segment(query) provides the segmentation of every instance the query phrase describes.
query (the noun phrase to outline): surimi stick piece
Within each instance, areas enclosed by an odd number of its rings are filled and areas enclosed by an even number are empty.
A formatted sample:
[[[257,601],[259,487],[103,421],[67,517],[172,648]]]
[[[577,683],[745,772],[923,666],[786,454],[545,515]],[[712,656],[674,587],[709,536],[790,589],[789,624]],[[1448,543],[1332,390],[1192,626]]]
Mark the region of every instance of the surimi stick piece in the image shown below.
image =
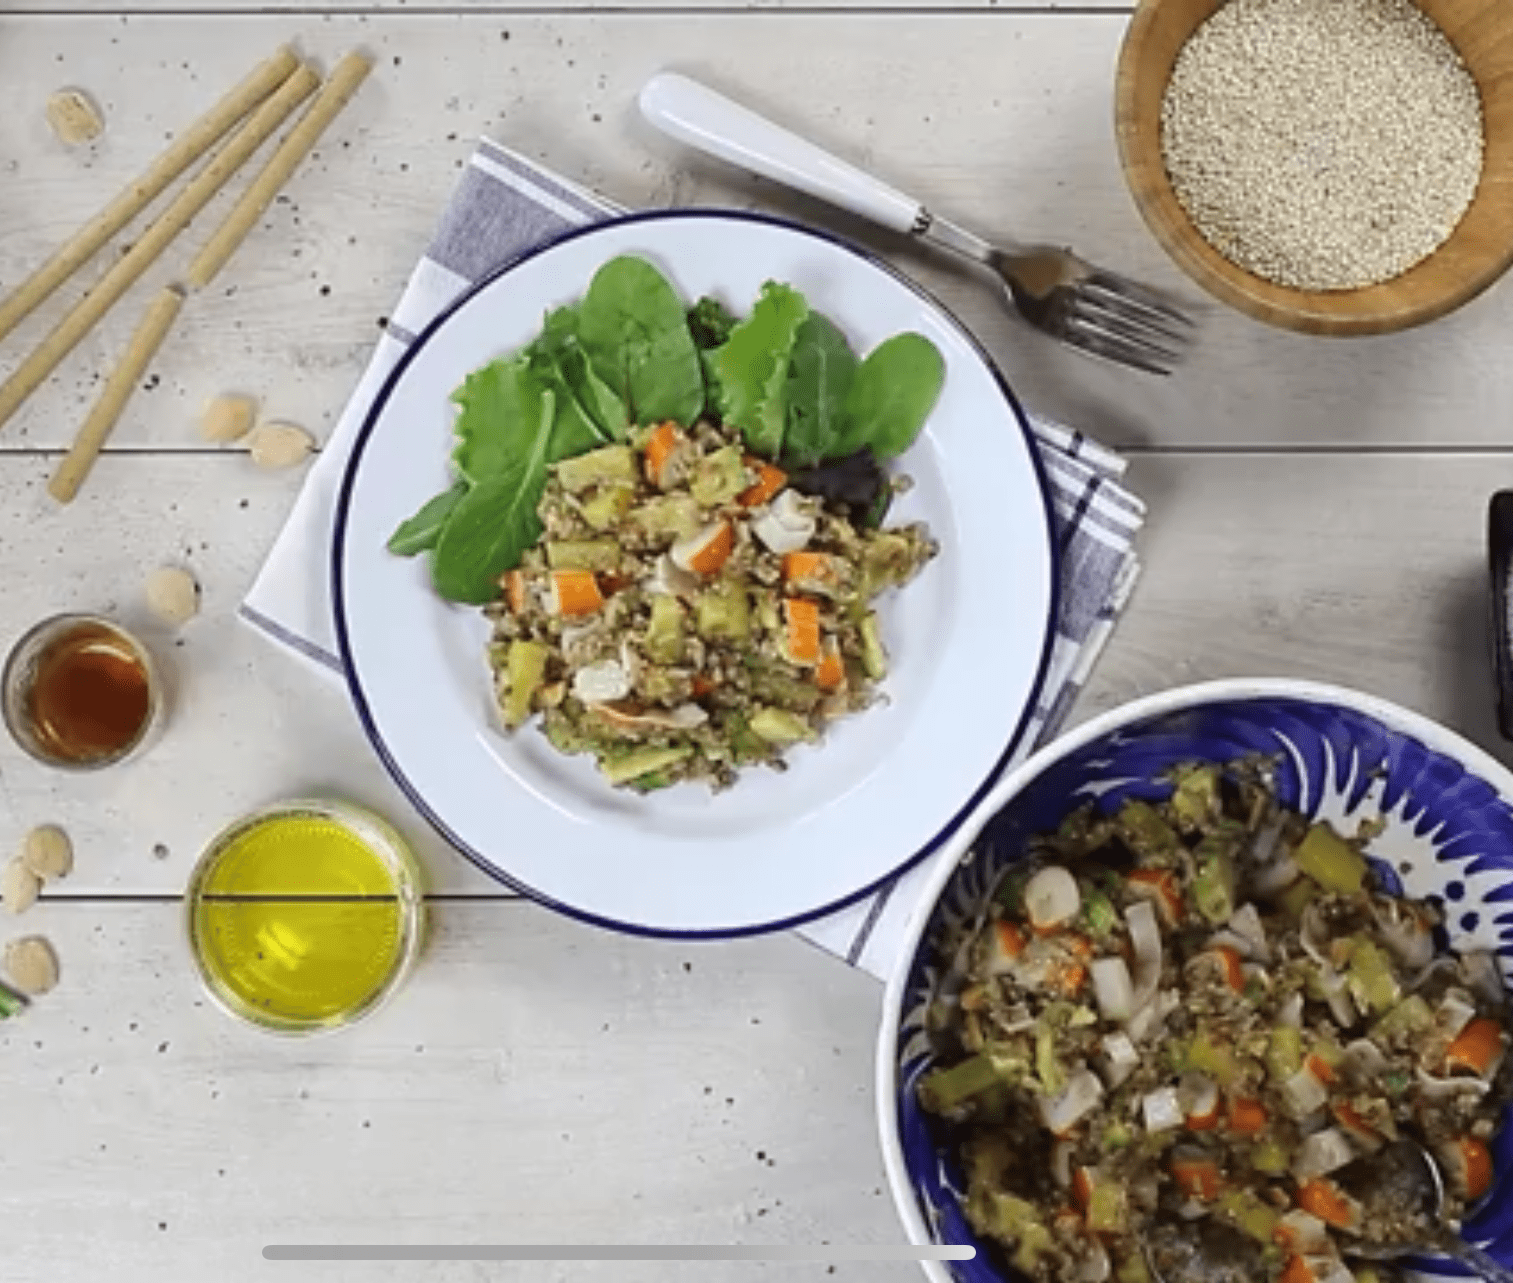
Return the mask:
[[[46,299],[53,291],[219,140],[249,112],[289,79],[300,63],[292,48],[285,45],[260,65],[205,114],[200,117],[138,177],[56,251],[53,256],[0,303],[0,341],[4,338],[32,311]]]
[[[340,61],[301,119],[297,122],[190,265],[186,278],[191,288],[200,289],[209,284],[239,246],[325,130],[354,95],[372,68],[371,58],[354,51]]]
[[[0,426],[7,422],[16,410],[143,273],[225,183],[319,83],[319,77],[309,68],[301,65],[272,96],[262,103],[131,247],[0,387]]]
[[[110,376],[70,450],[48,484],[49,493],[61,504],[72,501],[136,387],[179,313],[185,298],[182,287],[170,286],[161,291],[149,306],[120,361]]]

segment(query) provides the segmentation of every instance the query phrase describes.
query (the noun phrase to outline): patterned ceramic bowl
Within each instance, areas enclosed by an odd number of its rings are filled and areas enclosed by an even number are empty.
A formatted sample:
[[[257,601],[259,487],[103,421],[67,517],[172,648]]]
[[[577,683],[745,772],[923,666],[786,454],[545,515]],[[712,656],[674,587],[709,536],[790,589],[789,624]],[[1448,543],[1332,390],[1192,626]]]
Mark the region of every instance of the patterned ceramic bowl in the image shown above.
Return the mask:
[[[975,912],[1003,866],[1019,857],[1030,835],[1054,829],[1068,812],[1090,798],[1110,810],[1129,797],[1159,798],[1171,791],[1158,777],[1183,760],[1225,761],[1256,752],[1280,756],[1281,800],[1308,816],[1350,827],[1363,816],[1382,814],[1389,828],[1373,845],[1374,865],[1392,891],[1441,903],[1451,945],[1494,950],[1507,980],[1513,967],[1513,776],[1490,756],[1437,724],[1383,701],[1338,687],[1288,680],[1229,680],[1173,690],[1115,709],[1063,737],[1002,780],[946,848],[912,922],[885,1000],[877,1070],[880,1125],[885,1164],[898,1209],[913,1243],[975,1246],[972,1262],[926,1262],[925,1271],[937,1283],[1000,1283],[1013,1275],[996,1269],[962,1213],[962,1174],[916,1101],[915,1085],[930,1060],[921,1025],[932,978],[932,941]],[[1505,1263],[1513,1263],[1513,1127],[1503,1127],[1492,1149],[1497,1182],[1463,1232]],[[1427,1278],[1465,1278],[1464,1269],[1439,1258],[1412,1263]]]

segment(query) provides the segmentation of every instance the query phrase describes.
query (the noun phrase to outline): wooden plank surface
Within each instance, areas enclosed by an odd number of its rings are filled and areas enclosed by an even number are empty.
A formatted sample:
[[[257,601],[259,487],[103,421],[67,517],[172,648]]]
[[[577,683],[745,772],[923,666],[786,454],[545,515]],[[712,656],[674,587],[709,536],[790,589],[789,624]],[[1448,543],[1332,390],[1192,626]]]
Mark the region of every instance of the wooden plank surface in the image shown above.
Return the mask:
[[[119,443],[188,448],[196,409],[210,393],[235,386],[267,396],[269,411],[325,430],[348,394],[476,134],[484,131],[633,206],[715,203],[776,209],[860,236],[925,281],[981,336],[1030,406],[1119,444],[1200,447],[1500,445],[1513,414],[1513,366],[1499,355],[1513,324],[1513,297],[1501,287],[1421,332],[1369,340],[1327,341],[1281,333],[1216,308],[1206,319],[1204,348],[1178,378],[1141,378],[1062,350],[1010,317],[980,279],[822,208],[679,149],[638,120],[633,99],[647,77],[668,66],[700,76],[909,190],[943,213],[994,232],[1068,241],[1094,259],[1174,288],[1184,284],[1140,222],[1123,187],[1112,136],[1110,86],[1125,15],[1075,10],[1060,14],[828,13],[413,15],[74,18],[0,16],[0,283],[16,280],[142,166],[175,130],[280,40],[294,38],[326,62],[356,43],[381,55],[379,72],[209,296],[192,300],[178,334],[156,364],[157,386],[134,401],[118,431]],[[189,252],[187,244],[113,315],[0,435],[0,449],[66,444],[149,292]],[[96,148],[69,154],[50,140],[40,114],[48,90],[74,82],[94,91],[111,121]],[[8,369],[62,309],[63,299],[5,344],[0,369]]]
[[[916,1265],[818,1265],[270,1265],[259,1257],[265,1243],[901,1244],[876,1148],[869,1067],[881,990],[872,980],[794,939],[681,948],[598,933],[522,903],[433,906],[431,939],[419,967],[392,1004],[358,1027],[311,1041],[281,1039],[247,1030],[209,1005],[188,972],[176,904],[49,904],[33,912],[63,961],[61,986],[0,1031],[5,1073],[7,1179],[0,1186],[7,1283],[215,1279],[434,1280],[837,1280],[909,1283]]]
[[[466,894],[499,890],[437,840],[387,780],[335,683],[306,669],[231,617],[298,484],[297,474],[260,474],[240,456],[116,454],[103,461],[90,491],[62,516],[47,516],[42,486],[51,457],[13,456],[0,465],[0,543],[9,565],[28,568],[7,586],[2,645],[35,618],[63,609],[104,609],[145,627],[178,680],[169,732],[150,754],[128,767],[66,782],[0,743],[0,848],[32,824],[51,819],[69,826],[80,846],[79,869],[60,894],[173,893],[182,887],[196,853],[221,825],[272,798],[325,790],[369,803],[398,820],[418,844],[434,890]],[[1485,653],[1482,531],[1489,488],[1508,466],[1509,455],[1160,454],[1137,457],[1131,482],[1153,507],[1142,542],[1146,573],[1076,713],[1081,717],[1166,686],[1218,676],[1285,675],[1344,682],[1407,704],[1512,760],[1495,736]],[[149,625],[139,587],[148,569],[165,562],[187,564],[205,587],[204,613],[175,638]]]

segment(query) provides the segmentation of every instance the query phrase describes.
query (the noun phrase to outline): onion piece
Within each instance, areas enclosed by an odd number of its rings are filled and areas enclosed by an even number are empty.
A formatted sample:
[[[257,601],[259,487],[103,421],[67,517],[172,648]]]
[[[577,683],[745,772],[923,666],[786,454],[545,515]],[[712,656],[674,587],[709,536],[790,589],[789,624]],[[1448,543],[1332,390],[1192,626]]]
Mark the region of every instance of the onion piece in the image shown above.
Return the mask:
[[[1305,1138],[1299,1147],[1291,1167],[1292,1174],[1298,1181],[1306,1181],[1337,1170],[1352,1161],[1358,1155],[1348,1136],[1338,1127],[1328,1127]]]
[[[1385,1054],[1370,1039],[1360,1038],[1349,1042],[1343,1049],[1343,1064],[1356,1076],[1366,1082],[1374,1082],[1379,1075],[1387,1071],[1389,1063]]]
[[[1229,920],[1228,927],[1234,934],[1246,940],[1251,945],[1251,954],[1257,961],[1266,962],[1271,960],[1271,950],[1259,912],[1253,904],[1247,902],[1235,911]]]
[[[1355,1283],[1355,1275],[1338,1255],[1321,1253],[1307,1256],[1303,1259],[1309,1276],[1314,1283]]]
[[[1167,1086],[1148,1093],[1142,1098],[1142,1113],[1147,1132],[1156,1133],[1181,1127],[1184,1121],[1184,1115],[1175,1087]]]
[[[1104,1245],[1095,1238],[1088,1237],[1081,1246],[1082,1255],[1075,1269],[1073,1276],[1077,1283],[1103,1283],[1110,1278],[1112,1269],[1108,1253]]]
[[[1056,865],[1048,865],[1035,873],[1026,885],[1023,894],[1024,905],[1032,926],[1038,933],[1053,930],[1074,918],[1081,909],[1081,894],[1075,878],[1066,868]]]
[[[1071,1157],[1075,1146],[1072,1141],[1063,1139],[1055,1142],[1052,1147],[1050,1157],[1051,1174],[1057,1186],[1062,1189],[1070,1189],[1072,1184]]]
[[[1302,873],[1290,855],[1286,855],[1267,864],[1259,866],[1248,874],[1248,888],[1260,898],[1270,900],[1278,896],[1297,881]]]
[[[1332,1016],[1342,1029],[1348,1029],[1356,1023],[1358,1014],[1348,989],[1346,979],[1327,962],[1320,959],[1318,969],[1320,987],[1323,991]]]
[[[1490,1083],[1482,1079],[1470,1077],[1437,1077],[1428,1073],[1420,1066],[1416,1071],[1420,1085],[1425,1096],[1440,1099],[1462,1093],[1478,1095],[1483,1095],[1492,1088]]]
[[[1154,996],[1160,980],[1162,964],[1162,945],[1159,925],[1153,905],[1147,900],[1138,900],[1123,911],[1129,933],[1134,964],[1132,1010],[1139,1012]]]
[[[1206,950],[1225,946],[1232,950],[1245,960],[1257,960],[1254,944],[1251,940],[1227,928],[1221,928],[1210,936],[1205,945]]]
[[[1305,1066],[1283,1082],[1282,1094],[1294,1119],[1302,1119],[1327,1105],[1329,1097],[1325,1085]]]
[[[1292,1254],[1303,1255],[1326,1252],[1331,1249],[1332,1243],[1325,1222],[1310,1213],[1294,1208],[1281,1217],[1274,1233],[1277,1242]]]
[[[1278,1011],[1276,1019],[1278,1025],[1294,1028],[1301,1028],[1302,1018],[1304,1007],[1304,998],[1302,992],[1294,992],[1284,1002]]]
[[[1063,1136],[1098,1105],[1103,1095],[1103,1085],[1094,1073],[1084,1067],[1072,1073],[1062,1091],[1054,1096],[1039,1098],[1043,1124],[1055,1135]]]
[[[1496,961],[1489,952],[1479,950],[1465,953],[1461,959],[1461,969],[1474,995],[1482,999],[1495,1008],[1502,1008],[1507,1002],[1507,991]]]
[[[1436,1012],[1436,1021],[1445,1034],[1452,1039],[1463,1030],[1477,1014],[1476,1008],[1463,991],[1452,989],[1446,993]]]
[[[1126,1021],[1134,1012],[1134,991],[1128,967],[1123,958],[1115,956],[1094,959],[1090,965],[1090,972],[1100,1013],[1103,1018],[1112,1021]]]
[[[1102,1065],[1107,1088],[1112,1091],[1122,1084],[1140,1063],[1139,1054],[1127,1033],[1117,1031],[1105,1035],[1102,1041]]]
[[[1193,1129],[1211,1128],[1217,1121],[1220,1094],[1217,1084],[1205,1075],[1197,1073],[1185,1073],[1179,1081],[1177,1088],[1179,1104],[1182,1109],[1186,1125]]]
[[[1134,1042],[1142,1042],[1160,1031],[1167,1016],[1181,1005],[1181,1000],[1175,991],[1166,991],[1159,994],[1135,1012],[1126,1025],[1126,1031]]]
[[[1428,965],[1434,957],[1434,942],[1430,925],[1418,911],[1411,909],[1394,899],[1378,897],[1371,904],[1372,914],[1378,926],[1380,940],[1404,967],[1416,971]]]

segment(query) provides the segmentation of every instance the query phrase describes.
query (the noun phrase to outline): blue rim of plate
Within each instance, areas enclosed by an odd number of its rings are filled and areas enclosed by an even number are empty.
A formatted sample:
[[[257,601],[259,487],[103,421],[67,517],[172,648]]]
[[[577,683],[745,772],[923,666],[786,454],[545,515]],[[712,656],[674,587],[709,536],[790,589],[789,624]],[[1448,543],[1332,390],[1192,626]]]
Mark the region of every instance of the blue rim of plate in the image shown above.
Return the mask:
[[[928,290],[871,251],[833,233],[760,212],[711,207],[638,212],[606,219],[567,231],[512,258],[465,290],[419,333],[382,386],[359,431],[345,469],[337,499],[330,566],[334,628],[344,678],[363,731],[392,779],[429,824],[456,850],[490,878],[555,911],[582,922],[634,936],[683,940],[739,938],[786,930],[834,913],[870,896],[939,849],[950,838],[994,786],[1018,746],[1043,691],[1061,610],[1061,550],[1046,471],[1025,413],[997,365],[972,332]],[[1023,435],[1038,484],[1046,521],[1050,589],[1045,634],[1033,682],[1017,723],[992,768],[930,840],[871,883],[823,906],[768,923],[695,931],[666,929],[605,917],[562,902],[509,875],[456,834],[400,769],[375,723],[354,664],[347,627],[343,569],[349,507],[364,451],[389,399],[413,360],[465,304],[525,263],[565,243],[618,227],[638,223],[710,218],[772,226],[832,244],[893,278],[937,311],[954,326],[991,375]]]

